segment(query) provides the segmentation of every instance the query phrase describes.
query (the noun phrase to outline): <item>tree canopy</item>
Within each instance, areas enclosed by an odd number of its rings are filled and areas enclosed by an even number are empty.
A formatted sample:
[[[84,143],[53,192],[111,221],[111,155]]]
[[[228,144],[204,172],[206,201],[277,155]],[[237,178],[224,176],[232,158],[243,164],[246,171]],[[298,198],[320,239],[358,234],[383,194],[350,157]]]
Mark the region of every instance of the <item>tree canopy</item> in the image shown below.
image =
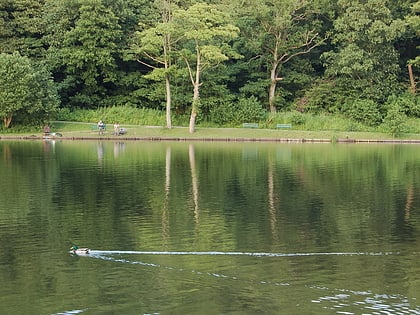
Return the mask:
[[[15,116],[27,122],[41,122],[54,112],[58,104],[58,100],[52,80],[50,80],[49,75],[45,70],[35,68],[28,57],[22,56],[17,52],[10,54],[0,53],[0,84],[2,88],[0,90],[0,115],[4,125],[7,129]]]
[[[406,93],[411,93],[417,105],[417,86],[420,72],[419,51],[419,22],[420,2],[416,0],[393,1],[389,0],[270,0],[261,2],[256,0],[158,0],[154,1],[102,0],[9,0],[0,2],[0,51],[3,61],[9,58],[28,58],[18,67],[28,67],[15,73],[24,86],[28,86],[27,70],[45,84],[44,89],[58,92],[60,108],[93,108],[126,105],[167,111],[167,128],[171,127],[171,111],[176,114],[190,115],[190,131],[194,130],[195,120],[210,120],[216,117],[234,117],[228,111],[241,106],[269,112],[294,110],[338,113],[352,116],[360,104],[377,112],[381,119],[385,117],[391,98],[400,97],[407,99]],[[3,94],[2,115],[10,120],[10,106],[23,107],[21,91],[11,88]],[[405,107],[405,114],[417,117],[419,111]]]

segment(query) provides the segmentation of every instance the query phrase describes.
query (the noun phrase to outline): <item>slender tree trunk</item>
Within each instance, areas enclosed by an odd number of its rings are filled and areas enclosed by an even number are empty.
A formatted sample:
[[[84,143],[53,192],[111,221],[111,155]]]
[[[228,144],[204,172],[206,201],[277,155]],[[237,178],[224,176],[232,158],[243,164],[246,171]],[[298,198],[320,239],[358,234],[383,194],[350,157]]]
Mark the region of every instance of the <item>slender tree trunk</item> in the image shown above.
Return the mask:
[[[271,113],[275,113],[277,109],[276,108],[276,95],[277,83],[279,80],[277,77],[278,75],[280,62],[278,52],[279,40],[277,39],[273,53],[272,58],[272,65],[270,73],[270,77],[269,98],[269,103],[270,111]]]
[[[408,70],[410,82],[410,91],[414,94],[416,94],[416,85],[415,80],[412,69],[412,65],[410,63],[408,66]]]
[[[165,77],[166,99],[166,125],[168,129],[172,129],[171,116],[171,93],[170,76],[168,72],[171,65],[171,61],[169,56],[171,49],[171,39],[169,34],[165,34],[163,38],[164,61],[165,73]],[[164,6],[162,15],[162,19],[164,23],[170,23],[172,19],[172,9],[170,0],[164,0]]]
[[[278,77],[278,65],[273,65],[273,67],[270,74],[270,79],[269,98],[270,112],[274,113],[277,111],[276,104],[276,96],[277,86],[278,82],[282,80],[284,78]]]
[[[269,97],[269,102],[270,112],[275,113],[276,111],[276,103],[275,105],[276,91],[277,83],[276,76],[277,78],[276,71],[276,67],[274,64],[272,70],[271,68],[270,78]]]
[[[6,117],[5,116],[3,120],[4,122],[4,126],[6,129],[9,128],[10,125],[12,120],[12,115]]]
[[[194,84],[194,94],[192,104],[192,108],[190,118],[189,127],[189,131],[190,133],[194,133],[195,132],[195,128],[196,118],[198,113],[199,99],[199,86],[196,84]]]
[[[197,48],[197,58],[195,75],[195,79],[191,79],[193,80],[193,93],[192,108],[190,118],[189,126],[189,130],[190,134],[195,132],[195,128],[196,118],[198,113],[199,99],[199,90],[201,83],[200,84],[201,60],[199,51]]]
[[[194,133],[195,131],[195,124],[197,113],[193,108],[190,116],[189,127],[189,133]]]
[[[165,78],[166,96],[166,125],[168,129],[171,129],[172,128],[171,117],[171,90],[169,74],[165,74]]]

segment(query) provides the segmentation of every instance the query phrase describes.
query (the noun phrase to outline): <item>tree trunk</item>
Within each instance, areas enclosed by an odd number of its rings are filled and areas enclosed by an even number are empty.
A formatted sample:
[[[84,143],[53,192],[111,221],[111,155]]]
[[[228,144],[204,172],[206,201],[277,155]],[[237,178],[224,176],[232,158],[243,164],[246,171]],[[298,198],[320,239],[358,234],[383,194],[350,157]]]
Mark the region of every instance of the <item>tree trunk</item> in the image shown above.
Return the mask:
[[[201,83],[200,85],[201,60],[199,50],[197,47],[197,59],[196,64],[195,79],[193,81],[193,94],[192,107],[189,126],[189,130],[190,134],[195,132],[195,127],[196,117],[198,113],[199,101],[199,90]]]
[[[189,133],[194,133],[195,131],[195,123],[197,114],[193,109],[190,116],[189,129]]]
[[[165,72],[165,77],[166,99],[166,125],[168,129],[172,129],[171,116],[171,93],[170,76],[168,72],[171,65],[170,53],[171,49],[171,41],[170,34],[166,33],[163,37],[164,62]],[[165,0],[163,4],[162,20],[164,24],[169,24],[172,20],[172,15],[171,0]]]
[[[278,79],[277,79],[279,63],[278,53],[277,44],[276,47],[273,53],[273,58],[272,67],[270,73],[270,77],[269,98],[269,104],[271,114],[276,112],[276,91]]]
[[[408,70],[410,82],[410,91],[414,94],[416,94],[416,85],[412,69],[412,65],[410,63],[408,66]]]
[[[195,131],[196,115],[197,117],[198,111],[198,105],[199,101],[198,92],[198,87],[194,86],[194,95],[192,104],[192,108],[190,117],[189,128],[189,133],[194,133]]]
[[[171,117],[171,90],[169,74],[166,73],[165,76],[166,95],[166,125],[168,129],[171,129],[172,128]]]
[[[5,116],[3,120],[4,122],[4,126],[6,129],[9,128],[10,125],[12,120],[12,115],[6,117]]]
[[[283,78],[277,76],[277,67],[279,66],[273,66],[273,69],[271,70],[270,79],[269,98],[270,111],[271,113],[275,113],[277,111],[276,104],[276,92],[278,81],[281,81]]]
[[[271,69],[270,79],[269,98],[269,104],[271,114],[276,112],[276,107],[275,103],[277,82],[276,79],[276,72],[274,66],[272,70]]]

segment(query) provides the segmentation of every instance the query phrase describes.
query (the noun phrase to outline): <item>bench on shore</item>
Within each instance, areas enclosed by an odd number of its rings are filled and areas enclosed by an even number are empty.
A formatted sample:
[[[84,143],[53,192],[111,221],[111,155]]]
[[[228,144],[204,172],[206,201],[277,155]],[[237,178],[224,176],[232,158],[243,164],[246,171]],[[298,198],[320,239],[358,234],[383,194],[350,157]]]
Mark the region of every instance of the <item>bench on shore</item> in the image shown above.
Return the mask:
[[[243,128],[259,128],[259,124],[257,123],[243,123]]]
[[[288,129],[292,127],[292,125],[290,124],[277,124],[276,127],[278,129]]]
[[[125,135],[127,133],[127,129],[125,128],[118,128],[118,130],[114,131],[114,135],[118,135],[117,136],[121,135]]]

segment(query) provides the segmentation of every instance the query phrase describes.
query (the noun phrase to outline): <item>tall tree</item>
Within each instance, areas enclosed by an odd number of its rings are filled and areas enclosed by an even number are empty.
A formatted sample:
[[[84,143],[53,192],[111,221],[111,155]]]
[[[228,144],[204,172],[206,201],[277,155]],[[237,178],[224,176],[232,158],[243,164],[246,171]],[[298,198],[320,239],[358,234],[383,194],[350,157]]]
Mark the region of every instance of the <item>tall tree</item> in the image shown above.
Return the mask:
[[[244,16],[247,19],[244,31],[248,40],[248,44],[255,47],[256,57],[262,58],[266,65],[269,76],[269,85],[268,100],[271,113],[276,111],[277,86],[282,79],[282,66],[296,57],[302,55],[310,53],[313,49],[319,46],[324,42],[324,38],[320,33],[320,25],[316,19],[316,12],[311,5],[311,1],[305,0],[270,0],[266,1],[248,0],[238,0],[238,9],[243,20]]]
[[[23,121],[24,116],[32,116],[29,120],[32,122],[40,122],[44,120],[48,120],[50,114],[52,114],[58,105],[58,98],[48,72],[44,70],[39,70],[34,67],[28,57],[22,56],[17,52],[10,54],[0,53],[0,88],[0,114],[5,128],[9,127],[13,119],[17,118]]]
[[[327,67],[326,74],[335,79],[338,85],[344,87],[355,97],[375,100],[380,103],[385,101],[387,97],[398,89],[398,74],[399,70],[398,55],[393,44],[405,31],[405,23],[400,19],[394,19],[388,6],[388,0],[338,0],[339,15],[334,22],[334,29],[333,42],[336,46],[337,50],[328,52],[323,55]]]
[[[420,1],[416,1],[412,6],[412,10],[411,14],[406,17],[407,22],[414,33],[417,39],[417,44],[419,44],[420,32]],[[420,57],[418,51],[420,49],[420,45],[416,47],[417,51],[414,58],[409,60],[408,67],[410,82],[410,90],[415,94],[416,94],[418,82],[414,74],[413,67],[420,68]]]
[[[407,16],[407,20],[409,24],[409,25],[419,39],[420,35],[420,1],[416,1],[412,6],[411,8],[412,10],[411,14]],[[420,65],[420,56],[417,56],[414,61],[417,65]]]
[[[0,2],[0,53],[11,53],[18,51],[23,55],[35,58],[42,58],[45,53],[44,45],[42,39],[45,32],[45,24],[43,18],[44,0],[4,0]]]
[[[172,65],[172,60],[171,51],[174,44],[172,40],[170,27],[173,17],[173,4],[171,0],[163,0],[158,2],[161,13],[161,21],[157,23],[152,27],[148,27],[147,25],[143,25],[143,30],[136,33],[135,35],[137,40],[132,47],[135,53],[141,56],[136,60],[153,70],[147,77],[155,80],[159,80],[163,79],[165,83],[166,99],[166,125],[168,129],[172,128],[171,110],[172,102],[170,72]]]
[[[74,3],[72,0],[65,3],[69,5],[64,12],[60,12],[65,18],[61,28],[53,29],[53,35],[49,37],[50,43],[50,57],[55,60],[56,73],[65,74],[61,79],[65,82],[67,91],[70,95],[70,100],[74,105],[90,107],[98,106],[109,94],[109,89],[113,88],[117,79],[116,72],[117,67],[116,58],[119,44],[122,34],[119,20],[110,7],[105,6],[101,0],[88,0]],[[70,13],[69,8],[77,9],[77,12]]]
[[[238,36],[239,29],[230,23],[230,15],[226,12],[220,11],[216,5],[210,5],[202,3],[197,3],[186,9],[178,9],[174,11],[173,28],[171,30],[181,38],[179,44],[182,48],[179,52],[180,57],[185,63],[187,67],[189,77],[193,87],[193,92],[192,105],[189,126],[189,132],[192,133],[195,131],[196,118],[198,114],[200,98],[200,87],[202,83],[201,79],[202,73],[211,67],[230,59],[241,57],[229,46],[229,41]]]

